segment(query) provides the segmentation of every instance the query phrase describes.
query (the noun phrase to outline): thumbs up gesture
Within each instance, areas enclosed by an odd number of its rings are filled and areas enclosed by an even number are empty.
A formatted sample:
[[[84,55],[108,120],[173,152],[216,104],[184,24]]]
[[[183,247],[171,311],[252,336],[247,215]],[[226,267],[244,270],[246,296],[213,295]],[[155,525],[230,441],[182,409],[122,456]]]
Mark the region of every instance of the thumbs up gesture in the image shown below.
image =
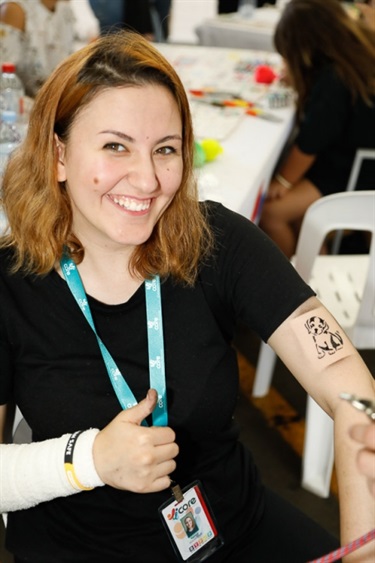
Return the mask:
[[[141,426],[142,421],[152,413],[156,405],[157,399],[157,392],[150,388],[145,399],[135,406],[119,413],[103,430],[99,432],[94,442],[93,453],[96,470],[103,482],[113,487],[138,493],[156,492],[167,488],[170,484],[169,474],[173,472],[176,466],[175,458],[178,454],[179,449],[175,441],[175,433],[170,427],[149,427]]]

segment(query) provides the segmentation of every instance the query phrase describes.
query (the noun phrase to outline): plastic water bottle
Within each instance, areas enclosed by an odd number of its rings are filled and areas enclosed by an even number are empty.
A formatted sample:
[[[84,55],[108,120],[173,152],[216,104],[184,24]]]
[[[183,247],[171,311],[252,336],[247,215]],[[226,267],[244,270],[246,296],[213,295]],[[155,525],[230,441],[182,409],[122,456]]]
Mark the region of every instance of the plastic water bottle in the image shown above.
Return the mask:
[[[17,125],[17,115],[15,111],[2,111],[0,119],[0,186],[1,188],[2,179],[9,157],[12,152],[22,141],[22,135]]]
[[[16,65],[10,62],[4,62],[1,67],[0,84],[0,107],[1,111],[15,111],[18,119],[20,119],[23,113],[24,105],[24,97],[25,93],[23,85],[20,79],[16,73]]]

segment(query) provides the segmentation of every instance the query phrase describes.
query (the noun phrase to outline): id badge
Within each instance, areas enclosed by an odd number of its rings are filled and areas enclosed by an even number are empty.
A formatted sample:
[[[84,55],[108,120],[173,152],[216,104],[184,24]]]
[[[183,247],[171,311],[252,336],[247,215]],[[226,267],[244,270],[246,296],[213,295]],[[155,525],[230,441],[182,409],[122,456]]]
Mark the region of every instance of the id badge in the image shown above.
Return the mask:
[[[175,551],[178,561],[186,561],[193,563],[197,563],[205,560],[223,545],[223,541],[219,533],[211,510],[202,488],[200,481],[195,481],[190,485],[181,490],[179,488],[180,496],[174,492],[174,498],[164,503],[159,509],[159,513]]]

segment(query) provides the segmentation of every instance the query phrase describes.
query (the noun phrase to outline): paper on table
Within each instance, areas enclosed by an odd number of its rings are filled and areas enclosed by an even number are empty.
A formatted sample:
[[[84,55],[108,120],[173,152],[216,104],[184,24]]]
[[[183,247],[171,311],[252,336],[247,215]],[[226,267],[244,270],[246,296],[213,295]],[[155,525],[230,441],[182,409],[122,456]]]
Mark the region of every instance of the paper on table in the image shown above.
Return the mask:
[[[228,137],[238,125],[245,116],[245,114],[242,108],[236,108],[218,107],[213,105],[190,101],[193,122],[194,134],[197,139],[211,138],[220,141]]]

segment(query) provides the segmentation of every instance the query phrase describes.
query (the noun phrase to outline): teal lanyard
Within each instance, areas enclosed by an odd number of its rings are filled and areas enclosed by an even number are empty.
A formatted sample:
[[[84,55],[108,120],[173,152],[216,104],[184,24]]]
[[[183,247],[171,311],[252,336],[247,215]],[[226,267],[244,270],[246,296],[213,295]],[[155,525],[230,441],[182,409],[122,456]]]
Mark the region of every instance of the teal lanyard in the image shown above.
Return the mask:
[[[156,389],[158,396],[158,402],[152,414],[153,424],[159,426],[167,426],[168,422],[164,352],[160,281],[159,276],[155,276],[152,280],[145,282],[146,307],[149,363],[150,387]],[[74,262],[68,256],[64,255],[60,263],[63,274],[70,290],[95,334],[111,383],[123,410],[135,406],[137,401],[109,352],[97,333],[81,278]]]

